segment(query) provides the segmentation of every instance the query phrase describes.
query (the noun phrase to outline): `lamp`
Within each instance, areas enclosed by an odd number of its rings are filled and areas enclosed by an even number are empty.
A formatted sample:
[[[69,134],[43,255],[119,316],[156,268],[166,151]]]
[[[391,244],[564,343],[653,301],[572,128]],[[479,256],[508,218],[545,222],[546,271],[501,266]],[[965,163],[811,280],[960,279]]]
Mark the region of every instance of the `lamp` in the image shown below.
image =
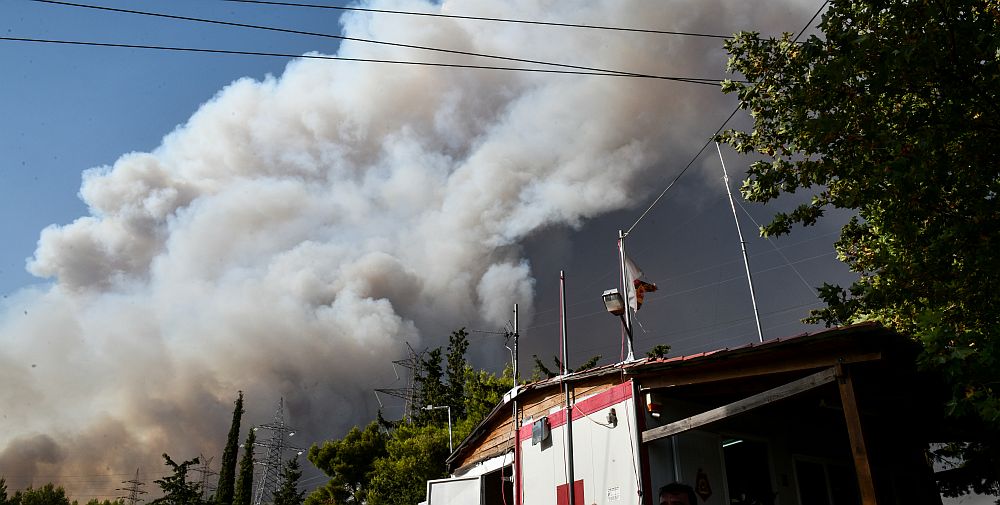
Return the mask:
[[[422,408],[422,410],[426,410],[428,411],[442,409],[447,409],[448,428],[449,438],[449,453],[453,452],[452,439],[452,430],[451,415],[450,406],[441,406],[427,405]]]
[[[625,305],[624,300],[618,289],[616,288],[604,291],[603,298],[604,303],[608,312],[616,316],[622,316],[625,311]]]

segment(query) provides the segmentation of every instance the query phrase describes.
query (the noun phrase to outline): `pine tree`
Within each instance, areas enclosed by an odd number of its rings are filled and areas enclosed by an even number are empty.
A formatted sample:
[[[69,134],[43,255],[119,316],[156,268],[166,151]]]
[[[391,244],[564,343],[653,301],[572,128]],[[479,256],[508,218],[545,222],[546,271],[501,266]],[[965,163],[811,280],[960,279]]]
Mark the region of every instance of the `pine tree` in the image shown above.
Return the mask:
[[[238,442],[241,418],[243,413],[243,394],[240,390],[234,408],[231,426],[222,458],[218,486],[215,497],[215,504],[220,505],[232,505],[233,501],[235,482],[235,471],[237,462]]]
[[[153,501],[148,505],[202,505],[206,503],[202,500],[200,483],[196,481],[187,481],[187,472],[191,466],[199,464],[199,458],[185,461],[179,464],[173,461],[168,454],[164,453],[165,464],[172,469],[173,474],[154,481],[163,490],[163,496]]]
[[[297,490],[298,482],[302,474],[297,458],[293,457],[286,462],[282,472],[282,484],[273,497],[273,505],[302,505],[305,493],[306,492]]]
[[[252,498],[254,454],[253,456],[255,440],[255,429],[251,428],[247,436],[242,457],[239,463],[239,474],[236,483],[233,505],[250,505]]]

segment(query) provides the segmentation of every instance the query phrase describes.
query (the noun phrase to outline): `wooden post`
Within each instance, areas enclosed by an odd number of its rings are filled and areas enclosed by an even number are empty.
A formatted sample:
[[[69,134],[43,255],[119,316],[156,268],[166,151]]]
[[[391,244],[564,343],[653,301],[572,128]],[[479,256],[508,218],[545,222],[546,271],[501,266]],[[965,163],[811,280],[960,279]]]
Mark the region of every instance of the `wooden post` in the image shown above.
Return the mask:
[[[836,366],[840,395],[853,455],[860,493],[863,505],[877,505],[877,500],[872,473],[863,433],[861,420],[852,379],[848,369],[840,364]]]

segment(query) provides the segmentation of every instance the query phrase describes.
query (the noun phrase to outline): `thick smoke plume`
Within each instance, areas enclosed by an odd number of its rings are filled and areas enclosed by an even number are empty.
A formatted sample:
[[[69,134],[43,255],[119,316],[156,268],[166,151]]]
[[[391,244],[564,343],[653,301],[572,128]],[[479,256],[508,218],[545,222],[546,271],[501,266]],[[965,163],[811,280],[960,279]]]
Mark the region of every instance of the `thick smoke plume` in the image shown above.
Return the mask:
[[[44,229],[29,270],[54,283],[10,295],[0,321],[0,427],[0,469],[13,485],[58,481],[75,493],[105,492],[140,466],[148,477],[162,476],[162,451],[181,459],[219,452],[237,390],[246,390],[249,409],[244,424],[268,422],[279,397],[285,397],[289,422],[316,440],[337,435],[371,415],[372,389],[392,380],[389,360],[401,358],[407,341],[417,347],[440,344],[440,337],[460,325],[503,325],[514,301],[530,316],[535,273],[521,246],[526,238],[643,201],[701,143],[733,106],[715,88],[655,80],[301,60],[291,62],[281,77],[238,80],[219,92],[149,153],[128,153],[111,165],[85,171],[80,194],[91,211],[71,224]],[[342,19],[344,33],[353,36],[655,74],[722,78],[725,59],[718,40],[351,13]],[[798,28],[811,12],[790,3],[734,0],[558,2],[518,0],[511,2],[377,2],[375,7],[725,34],[745,27],[773,33]],[[345,41],[337,54],[348,57],[508,65],[491,61]],[[124,474],[81,483],[52,476]]]

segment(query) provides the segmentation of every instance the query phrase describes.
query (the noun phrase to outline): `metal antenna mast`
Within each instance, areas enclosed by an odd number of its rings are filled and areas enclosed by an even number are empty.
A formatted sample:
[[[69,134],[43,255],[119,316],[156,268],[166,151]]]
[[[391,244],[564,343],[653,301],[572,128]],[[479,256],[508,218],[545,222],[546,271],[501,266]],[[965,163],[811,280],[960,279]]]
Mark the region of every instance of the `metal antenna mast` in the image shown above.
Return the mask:
[[[255,431],[266,430],[271,432],[271,437],[255,442],[255,448],[265,449],[265,457],[257,462],[261,469],[260,474],[255,480],[256,488],[253,495],[253,505],[258,505],[271,502],[274,493],[280,485],[280,479],[281,469],[284,463],[283,454],[286,451],[294,452],[297,456],[302,454],[305,450],[291,445],[286,441],[287,437],[294,436],[296,430],[285,424],[283,412],[283,398],[281,398],[272,422],[255,427]]]
[[[140,489],[145,483],[139,480],[139,469],[137,468],[135,479],[124,481],[121,483],[129,486],[125,488],[117,488],[116,491],[124,491],[128,493],[127,495],[121,498],[125,505],[136,505],[139,499],[139,495],[146,494],[146,491]]]

